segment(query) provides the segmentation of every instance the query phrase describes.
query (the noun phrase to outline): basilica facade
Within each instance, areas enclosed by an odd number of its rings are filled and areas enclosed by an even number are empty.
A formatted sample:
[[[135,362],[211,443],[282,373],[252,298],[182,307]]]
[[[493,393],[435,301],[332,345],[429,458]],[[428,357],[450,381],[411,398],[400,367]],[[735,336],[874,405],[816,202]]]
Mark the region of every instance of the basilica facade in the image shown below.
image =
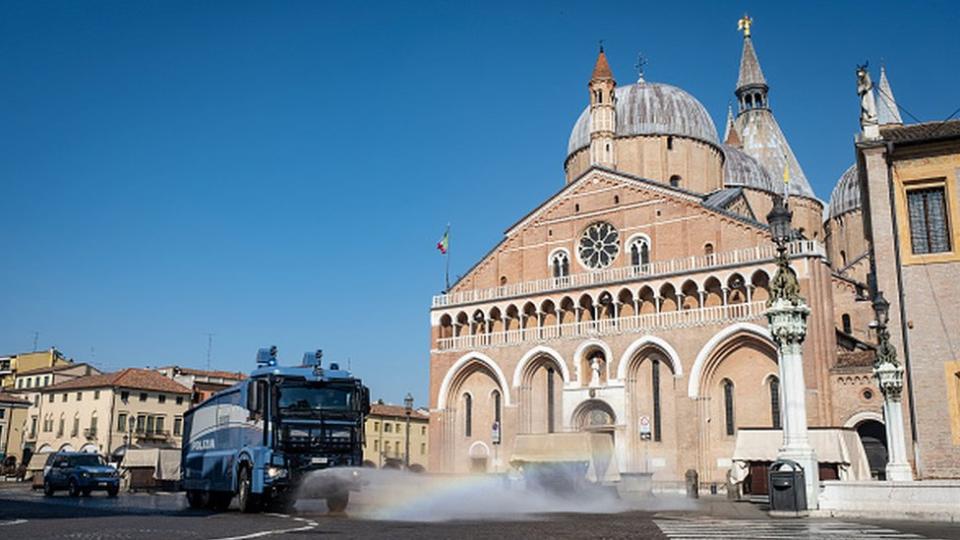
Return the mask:
[[[634,84],[618,85],[601,48],[588,84],[588,104],[572,127],[565,165],[565,186],[506,230],[505,237],[446,292],[433,298],[431,310],[431,392],[430,470],[444,473],[507,471],[515,435],[575,431],[605,432],[613,438],[618,466],[624,472],[653,472],[655,482],[681,482],[687,469],[697,470],[703,482],[724,482],[729,471],[738,429],[780,427],[782,407],[776,348],[768,331],[765,313],[776,252],[765,220],[775,197],[787,194],[796,234],[788,253],[811,312],[804,349],[807,416],[811,425],[860,429],[866,446],[882,443],[881,397],[872,379],[871,310],[864,297],[866,267],[859,198],[849,194],[855,173],[845,172],[828,205],[816,197],[770,107],[769,88],[748,31],[744,37],[734,109],[729,111],[722,139],[706,108],[694,97],[676,86],[639,79]]]

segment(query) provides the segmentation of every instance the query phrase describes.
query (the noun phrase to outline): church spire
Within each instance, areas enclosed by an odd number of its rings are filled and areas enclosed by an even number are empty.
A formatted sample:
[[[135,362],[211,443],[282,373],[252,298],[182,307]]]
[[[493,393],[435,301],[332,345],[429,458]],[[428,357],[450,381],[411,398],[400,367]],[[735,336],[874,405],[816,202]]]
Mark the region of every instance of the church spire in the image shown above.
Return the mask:
[[[610,168],[615,168],[615,149],[616,117],[615,94],[616,84],[601,43],[598,55],[589,84],[590,96],[590,164]]]
[[[902,124],[903,122],[891,87],[886,75],[885,66],[881,66],[879,84],[877,90],[877,102],[878,122],[880,125],[891,124]]]
[[[734,147],[739,148],[742,144],[734,122],[734,118],[732,105],[728,103],[727,117],[724,135],[724,144]]]
[[[740,113],[750,109],[768,107],[767,98],[768,87],[752,43],[751,32],[753,21],[747,14],[738,21],[738,29],[742,31],[744,35],[743,47],[736,91]]]

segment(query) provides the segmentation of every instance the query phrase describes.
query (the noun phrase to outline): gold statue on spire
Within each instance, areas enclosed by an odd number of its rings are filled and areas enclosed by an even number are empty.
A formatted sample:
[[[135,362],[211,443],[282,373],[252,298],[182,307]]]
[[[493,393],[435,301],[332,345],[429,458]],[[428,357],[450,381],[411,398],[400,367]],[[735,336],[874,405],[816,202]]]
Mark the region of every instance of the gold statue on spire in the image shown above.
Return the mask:
[[[750,37],[751,33],[751,27],[753,22],[751,18],[745,13],[743,17],[738,20],[738,31],[742,31],[745,38]]]

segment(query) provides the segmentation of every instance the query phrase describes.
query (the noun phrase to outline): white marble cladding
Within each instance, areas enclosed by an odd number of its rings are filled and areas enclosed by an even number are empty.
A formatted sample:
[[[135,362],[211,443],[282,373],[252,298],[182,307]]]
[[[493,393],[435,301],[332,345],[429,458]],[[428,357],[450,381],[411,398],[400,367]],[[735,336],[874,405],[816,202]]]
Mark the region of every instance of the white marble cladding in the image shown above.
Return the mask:
[[[739,266],[773,261],[776,247],[771,243],[760,246],[712,254],[657,261],[641,266],[616,267],[594,272],[585,272],[559,278],[550,278],[434,296],[431,304],[434,309],[529,295],[562,290],[604,285],[635,280],[644,280],[676,274],[681,274],[731,266]],[[790,257],[814,256],[825,257],[824,246],[815,240],[795,241],[789,245]]]

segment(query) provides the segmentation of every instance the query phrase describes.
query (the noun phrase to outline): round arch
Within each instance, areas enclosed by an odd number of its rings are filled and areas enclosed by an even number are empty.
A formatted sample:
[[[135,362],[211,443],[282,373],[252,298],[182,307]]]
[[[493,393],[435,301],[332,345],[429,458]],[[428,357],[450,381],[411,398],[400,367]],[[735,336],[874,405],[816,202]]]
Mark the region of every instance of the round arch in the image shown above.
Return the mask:
[[[567,365],[559,352],[549,347],[539,345],[526,352],[516,366],[513,377],[513,387],[520,387],[522,383],[523,373],[529,363],[540,356],[547,356],[552,358],[559,366],[561,374],[564,384],[569,384],[571,381]]]
[[[447,372],[442,381],[438,394],[437,407],[441,409],[446,408],[447,399],[449,391],[455,377],[460,370],[471,362],[477,362],[489,369],[494,375],[503,392],[504,406],[510,406],[512,402],[510,397],[509,386],[505,377],[498,364],[486,355],[478,352],[469,352],[458,359]]]
[[[861,411],[850,416],[843,425],[846,428],[854,428],[859,424],[865,421],[872,420],[885,425],[884,419],[882,414],[872,411]]]
[[[773,341],[768,329],[752,323],[736,323],[725,328],[710,338],[698,354],[691,370],[688,385],[688,396],[693,399],[699,398],[699,392],[704,368],[708,359],[718,346],[734,335],[742,333],[757,337],[766,342],[775,348]]]
[[[81,452],[90,453],[98,453],[99,451],[98,447],[95,445],[91,443],[87,443],[82,446],[79,451]]]
[[[474,441],[468,449],[468,456],[471,458],[489,458],[491,453],[489,448],[485,442],[479,441]]]
[[[617,417],[615,412],[611,406],[604,400],[595,398],[591,398],[584,401],[576,406],[571,416],[569,425],[574,426],[581,429],[587,427],[584,422],[589,414],[594,411],[601,411],[607,415],[610,419],[609,424],[602,424],[611,427],[617,425]]]
[[[620,358],[617,370],[617,379],[621,381],[625,379],[628,365],[633,356],[645,346],[652,346],[661,350],[669,361],[675,377],[678,379],[683,377],[683,371],[679,356],[674,348],[667,342],[661,338],[648,335],[640,338],[630,344]]]
[[[609,374],[610,364],[613,357],[612,350],[608,344],[598,339],[588,339],[581,343],[574,352],[574,363],[576,376],[578,382],[582,382],[581,364],[583,359],[583,355],[589,348],[594,347],[600,348],[604,353],[606,359],[605,364],[607,381],[609,381]]]
[[[61,452],[74,452],[76,451],[73,446],[69,443],[64,443],[60,448],[58,451]]]

